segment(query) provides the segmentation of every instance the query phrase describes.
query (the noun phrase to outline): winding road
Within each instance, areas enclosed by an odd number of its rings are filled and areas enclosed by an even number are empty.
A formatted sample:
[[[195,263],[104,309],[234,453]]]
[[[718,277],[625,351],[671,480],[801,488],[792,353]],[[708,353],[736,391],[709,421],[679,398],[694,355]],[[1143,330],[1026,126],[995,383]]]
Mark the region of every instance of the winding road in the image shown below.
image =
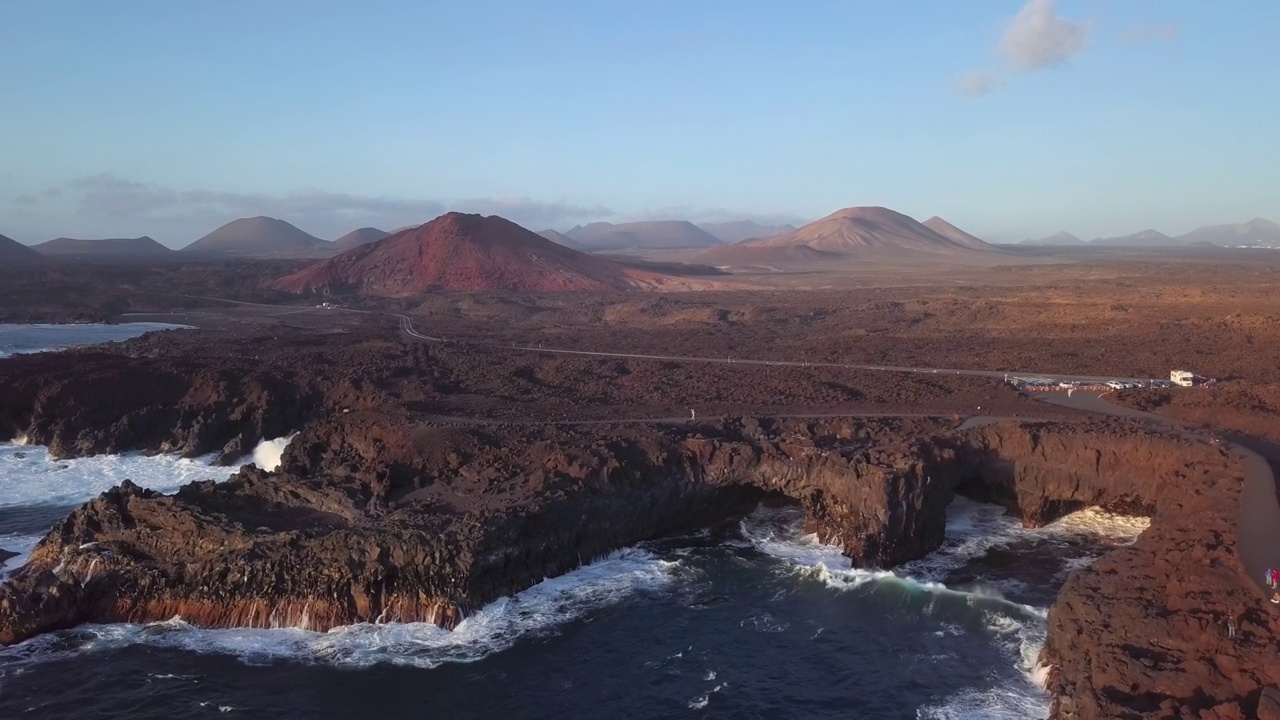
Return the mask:
[[[1280,467],[1280,446],[1245,434],[1219,433],[1228,439],[1220,445],[1242,463],[1245,476],[1238,527],[1239,553],[1243,565],[1257,586],[1264,589],[1263,572],[1271,568],[1280,569],[1280,504],[1272,462]],[[1000,379],[1011,377],[1044,377],[1062,381],[1101,383],[1112,380],[1143,381],[1149,379],[921,367],[844,363],[751,359],[745,358],[666,355],[579,350],[523,345],[467,341],[467,344],[545,354],[733,365],[828,368],[920,374],[943,374]],[[1218,442],[1217,437],[1209,428],[1184,423],[1159,415],[1109,403],[1102,397],[1108,393],[1079,391],[1072,393],[1053,392],[1037,394],[1037,399],[1054,404],[1104,415],[1140,420],[1160,429],[1176,431],[1197,442]],[[417,332],[410,315],[349,308],[331,308],[324,311],[389,316],[396,319],[399,332],[407,338],[434,343],[452,342],[444,338]],[[685,423],[687,418],[637,418],[607,420],[566,420],[543,422],[538,424],[588,425],[625,422],[646,423]],[[298,306],[271,305],[211,297],[196,298],[256,307],[297,310]],[[1007,418],[969,416],[962,427],[974,427],[1002,420],[1027,420],[1035,418]],[[776,415],[771,417],[819,418],[858,416],[847,413]],[[944,417],[939,415],[903,413],[899,414],[874,413],[866,416],[883,417]],[[464,423],[495,422],[490,419],[440,417],[440,421]]]

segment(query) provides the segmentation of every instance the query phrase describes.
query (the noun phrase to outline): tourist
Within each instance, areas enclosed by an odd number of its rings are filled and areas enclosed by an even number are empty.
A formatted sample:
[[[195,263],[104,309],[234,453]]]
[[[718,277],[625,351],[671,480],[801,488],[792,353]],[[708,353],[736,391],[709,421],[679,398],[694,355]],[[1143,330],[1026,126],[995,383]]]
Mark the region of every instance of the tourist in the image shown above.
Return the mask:
[[[1264,581],[1266,585],[1270,588],[1274,588],[1274,582],[1273,578],[1274,574],[1274,569],[1268,568],[1265,573],[1264,577]]]
[[[1270,584],[1273,589],[1280,589],[1280,571],[1272,569],[1270,579]]]

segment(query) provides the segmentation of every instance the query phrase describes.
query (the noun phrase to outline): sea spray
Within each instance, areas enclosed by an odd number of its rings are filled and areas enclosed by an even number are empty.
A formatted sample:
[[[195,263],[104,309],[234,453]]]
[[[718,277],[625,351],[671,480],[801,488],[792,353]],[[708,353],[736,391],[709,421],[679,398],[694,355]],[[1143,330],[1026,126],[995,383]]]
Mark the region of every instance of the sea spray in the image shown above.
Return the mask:
[[[452,631],[427,623],[356,624],[319,632],[290,628],[260,629],[204,629],[187,624],[179,618],[144,625],[132,624],[89,625],[36,637],[23,645],[0,649],[0,665],[29,665],[138,644],[201,653],[230,655],[255,666],[285,659],[360,669],[382,663],[430,669],[446,663],[470,663],[502,651],[525,639],[554,635],[563,625],[601,608],[618,603],[635,593],[663,591],[676,579],[681,563],[664,560],[647,550],[634,548],[618,551],[568,573],[544,581],[510,597],[499,599],[466,618]]]
[[[94,456],[59,460],[51,457],[46,447],[35,445],[21,446],[9,444],[0,446],[0,508],[59,507],[72,505],[87,501],[128,479],[140,486],[164,493],[173,493],[182,485],[201,480],[225,480],[233,473],[234,469],[213,467],[213,456],[187,459],[171,454],[149,456],[136,453]]]
[[[274,471],[279,468],[285,449],[297,434],[296,432],[286,436],[270,440],[262,440],[254,449],[252,455],[252,464],[261,469],[270,472]]]

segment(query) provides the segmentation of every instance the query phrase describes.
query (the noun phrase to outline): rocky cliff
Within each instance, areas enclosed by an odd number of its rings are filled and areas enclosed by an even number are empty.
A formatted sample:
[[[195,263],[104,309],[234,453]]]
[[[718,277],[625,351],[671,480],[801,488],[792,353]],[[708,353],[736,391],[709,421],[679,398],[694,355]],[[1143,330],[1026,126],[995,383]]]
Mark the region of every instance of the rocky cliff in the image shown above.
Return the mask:
[[[423,420],[401,388],[384,393],[396,372],[432,377],[424,347],[378,365],[379,345],[344,370],[307,358],[305,345],[281,361],[231,355],[216,363],[155,361],[152,342],[129,344],[117,359],[98,358],[96,349],[6,362],[0,368],[0,431],[24,431],[62,455],[173,447],[193,455],[219,449],[234,457],[258,439],[301,429],[274,474],[247,467],[225,483],[196,483],[166,497],[126,484],[77,509],[49,533],[23,569],[0,588],[0,644],[85,622],[165,620],[177,614],[197,625],[328,628],[354,622],[427,621],[449,626],[486,603],[636,541],[733,518],[767,496],[789,498],[803,507],[809,528],[863,566],[887,567],[930,553],[945,537],[945,508],[955,492],[1006,506],[1031,526],[1087,505],[1152,516],[1152,526],[1133,547],[1119,549],[1069,579],[1051,612],[1044,656],[1056,718],[1247,717],[1260,710],[1261,688],[1280,683],[1280,614],[1261,598],[1236,553],[1241,471],[1234,457],[1216,447],[1115,422],[1019,422],[964,429],[951,422],[920,419],[740,420],[694,425],[603,425],[587,430],[525,424],[444,426]]]

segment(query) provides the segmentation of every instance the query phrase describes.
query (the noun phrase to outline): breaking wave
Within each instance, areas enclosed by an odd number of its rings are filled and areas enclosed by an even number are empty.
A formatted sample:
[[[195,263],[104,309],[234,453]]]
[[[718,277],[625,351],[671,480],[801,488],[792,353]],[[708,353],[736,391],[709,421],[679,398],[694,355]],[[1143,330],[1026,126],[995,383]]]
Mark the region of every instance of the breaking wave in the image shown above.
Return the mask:
[[[758,551],[783,561],[787,571],[814,579],[837,591],[891,592],[897,590],[918,596],[924,615],[943,615],[946,610],[980,612],[984,629],[990,640],[1003,649],[1018,671],[1018,680],[993,688],[972,688],[947,699],[943,704],[921,707],[917,717],[937,720],[956,718],[1018,719],[1047,716],[1050,699],[1043,689],[1048,669],[1037,664],[1046,634],[1047,608],[1006,599],[1004,590],[1017,583],[1012,581],[983,584],[966,583],[963,589],[948,587],[944,582],[950,574],[996,549],[1030,541],[1055,543],[1085,538],[1110,544],[1133,542],[1149,525],[1148,519],[1114,515],[1095,509],[1082,510],[1039,529],[1025,529],[999,506],[981,504],[958,496],[948,509],[946,540],[941,548],[922,559],[901,565],[893,571],[858,569],[836,547],[819,542],[816,535],[804,534],[800,508],[760,508],[741,522],[742,534]],[[1097,555],[1067,559],[1068,569],[1085,568]],[[961,632],[955,625],[944,623],[938,633]]]
[[[263,470],[270,472],[275,471],[281,463],[283,454],[289,444],[297,434],[296,432],[286,436],[270,440],[262,440],[254,449],[252,455],[252,464]]]
[[[340,627],[324,633],[294,629],[199,629],[178,619],[145,625],[131,624],[91,625],[39,637],[0,651],[0,662],[36,662],[115,649],[127,645],[140,644],[195,652],[231,655],[250,665],[286,660],[361,668],[383,663],[431,669],[442,664],[473,662],[504,650],[523,639],[554,634],[560,626],[638,593],[660,592],[676,578],[680,562],[664,561],[649,551],[635,548],[619,551],[567,574],[546,580],[518,594],[495,601],[469,617],[451,631],[426,623],[363,624]]]
[[[172,493],[184,484],[205,479],[226,480],[236,469],[212,466],[212,456],[190,459],[169,455],[148,456],[135,453],[57,460],[50,457],[46,447],[31,445],[0,445],[0,508],[73,505],[89,500],[128,479],[141,486],[164,493]]]

